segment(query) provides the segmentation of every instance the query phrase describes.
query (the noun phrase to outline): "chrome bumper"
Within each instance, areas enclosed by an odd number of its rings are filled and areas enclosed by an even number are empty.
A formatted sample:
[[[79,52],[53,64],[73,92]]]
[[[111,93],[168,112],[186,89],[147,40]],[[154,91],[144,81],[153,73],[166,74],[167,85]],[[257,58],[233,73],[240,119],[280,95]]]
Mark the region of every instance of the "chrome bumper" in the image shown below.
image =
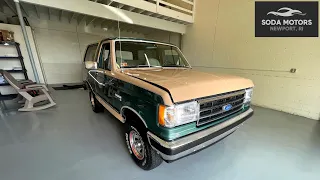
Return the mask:
[[[226,137],[232,133],[249,118],[253,115],[253,111],[251,108],[241,114],[230,119],[222,123],[212,127],[204,130],[176,140],[167,142],[150,132],[147,132],[148,140],[153,149],[154,149],[161,155],[164,160],[169,161],[173,161],[193,153],[198,151]]]

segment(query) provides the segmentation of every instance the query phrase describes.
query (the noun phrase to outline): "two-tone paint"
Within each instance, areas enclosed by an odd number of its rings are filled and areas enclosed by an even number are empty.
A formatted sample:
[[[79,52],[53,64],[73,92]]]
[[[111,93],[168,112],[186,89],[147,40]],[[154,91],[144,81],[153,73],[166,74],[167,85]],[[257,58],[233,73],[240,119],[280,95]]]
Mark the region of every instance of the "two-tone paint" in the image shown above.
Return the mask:
[[[100,69],[87,71],[89,75],[87,79],[89,86],[106,108],[122,122],[127,121],[124,112],[126,109],[135,113],[150,132],[164,140],[169,141],[203,130],[236,116],[248,110],[250,108],[244,105],[241,111],[230,117],[198,127],[196,122],[183,125],[173,128],[169,128],[163,127],[158,124],[158,108],[161,104],[169,106],[189,100],[196,100],[196,97],[199,98],[230,91],[247,88],[253,86],[252,82],[244,79],[239,80],[233,77],[228,77],[231,82],[232,79],[234,83],[225,84],[222,77],[215,76],[216,80],[212,84],[209,80],[209,78],[198,87],[193,93],[191,99],[188,95],[188,88],[197,86],[190,84],[196,82],[196,77],[191,78],[189,86],[186,78],[179,77],[185,81],[186,86],[183,89],[182,86],[177,87],[177,81],[171,83],[170,80],[164,81],[164,77],[159,74],[162,69],[164,74],[166,69],[172,70],[175,68],[164,68],[160,69],[154,68],[148,68],[152,72],[147,72],[142,69],[119,69],[116,64],[115,45],[116,41],[135,41],[155,43],[159,43],[145,40],[127,39],[122,39],[116,38],[114,39],[107,39],[99,42],[98,49],[94,60],[98,62],[103,44],[110,43],[111,51],[110,70]],[[187,69],[183,70],[176,68],[176,72],[185,75],[188,71],[195,76],[197,74]],[[200,91],[204,86],[210,87],[204,91]],[[160,43],[170,46],[175,46],[167,43]]]

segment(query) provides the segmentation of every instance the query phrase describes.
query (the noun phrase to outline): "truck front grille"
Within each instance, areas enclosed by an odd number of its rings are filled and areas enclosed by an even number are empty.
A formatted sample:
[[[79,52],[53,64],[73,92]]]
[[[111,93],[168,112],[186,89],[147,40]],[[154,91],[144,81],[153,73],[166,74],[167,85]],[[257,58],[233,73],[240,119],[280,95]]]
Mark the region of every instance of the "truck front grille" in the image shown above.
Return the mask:
[[[213,97],[201,99],[199,100],[200,108],[200,114],[198,122],[197,121],[197,126],[200,126],[205,124],[211,122],[217,121],[221,119],[232,115],[242,110],[245,96],[245,90],[240,90],[242,91],[238,91],[221,95],[220,95]],[[232,107],[228,110],[224,110],[225,105],[231,105]]]

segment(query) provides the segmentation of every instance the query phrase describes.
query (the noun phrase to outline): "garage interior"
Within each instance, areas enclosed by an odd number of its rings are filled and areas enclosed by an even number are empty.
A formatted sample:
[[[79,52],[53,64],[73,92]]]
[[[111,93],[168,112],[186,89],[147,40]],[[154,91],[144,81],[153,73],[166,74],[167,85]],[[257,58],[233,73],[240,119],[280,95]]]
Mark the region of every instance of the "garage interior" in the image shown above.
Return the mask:
[[[18,112],[19,104],[11,100],[7,100],[7,95],[15,91],[11,86],[0,86],[1,97],[0,126],[0,179],[6,180],[69,179],[220,179],[318,179],[320,163],[320,127],[319,123],[320,91],[318,63],[320,40],[316,38],[256,38],[254,30],[254,1],[236,0],[213,0],[209,1],[191,0],[67,0],[19,0],[33,57],[30,59],[19,21],[16,6],[14,0],[2,0],[0,4],[0,29],[14,32],[14,41],[19,43],[28,79],[48,85],[57,106],[45,110],[30,112]],[[146,172],[138,168],[128,155],[121,123],[107,111],[101,114],[94,113],[91,108],[87,90],[79,89],[58,91],[51,88],[65,84],[72,85],[82,83],[83,59],[87,45],[106,38],[119,36],[147,39],[173,44],[180,48],[194,70],[211,73],[229,74],[251,79],[255,84],[252,102],[255,114],[231,136],[195,154],[171,163],[164,163],[154,170]],[[0,69],[7,69],[13,66],[7,61],[1,61]],[[24,79],[23,73],[11,73],[17,79]],[[35,62],[35,70],[31,65]]]

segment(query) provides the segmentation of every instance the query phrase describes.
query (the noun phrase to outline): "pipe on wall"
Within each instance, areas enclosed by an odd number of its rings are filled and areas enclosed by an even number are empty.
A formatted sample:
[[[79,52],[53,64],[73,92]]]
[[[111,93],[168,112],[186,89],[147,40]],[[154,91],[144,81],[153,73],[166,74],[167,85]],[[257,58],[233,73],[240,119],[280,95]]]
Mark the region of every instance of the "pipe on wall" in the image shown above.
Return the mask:
[[[29,40],[25,26],[25,25],[22,14],[21,9],[19,2],[19,0],[14,0],[16,7],[17,12],[20,24],[22,31],[26,46],[28,54],[31,64],[34,76],[37,83],[41,83],[40,82],[38,74],[32,52]]]

